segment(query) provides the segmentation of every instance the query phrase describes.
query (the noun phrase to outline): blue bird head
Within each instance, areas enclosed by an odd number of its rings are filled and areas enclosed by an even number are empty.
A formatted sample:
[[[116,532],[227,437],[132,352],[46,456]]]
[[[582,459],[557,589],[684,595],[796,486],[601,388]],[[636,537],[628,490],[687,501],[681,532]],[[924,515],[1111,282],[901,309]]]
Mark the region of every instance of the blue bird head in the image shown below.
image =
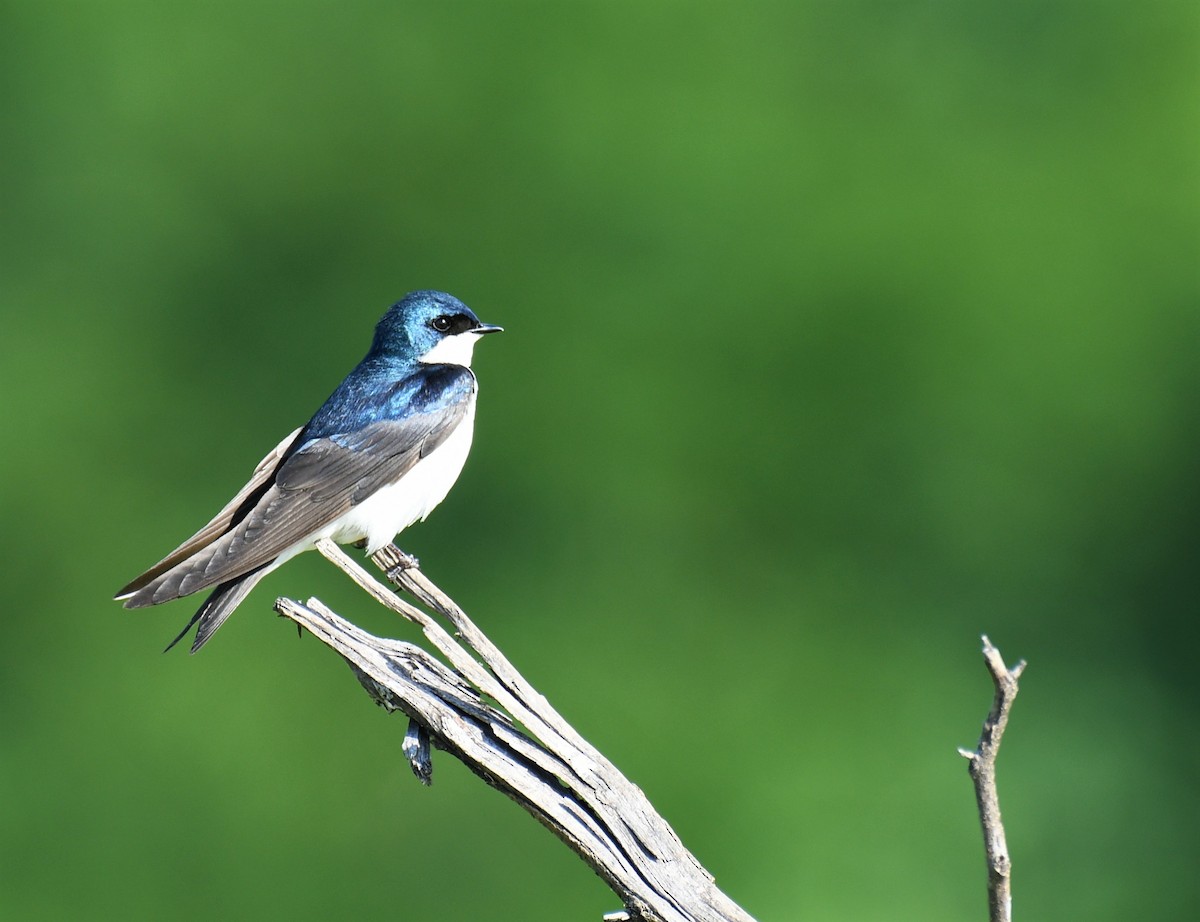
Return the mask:
[[[368,357],[432,364],[451,364],[470,367],[474,344],[484,334],[502,331],[501,327],[483,324],[466,305],[446,292],[423,290],[409,293],[386,312],[377,325],[373,343]]]

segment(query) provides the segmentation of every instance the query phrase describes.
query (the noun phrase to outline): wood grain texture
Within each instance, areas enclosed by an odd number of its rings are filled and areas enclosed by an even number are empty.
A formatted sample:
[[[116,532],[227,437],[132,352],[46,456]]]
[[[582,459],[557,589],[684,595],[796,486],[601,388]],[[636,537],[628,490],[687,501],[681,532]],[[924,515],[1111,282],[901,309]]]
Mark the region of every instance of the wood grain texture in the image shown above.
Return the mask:
[[[280,598],[275,609],[305,628],[343,657],[372,697],[388,710],[404,712],[411,720],[405,752],[420,753],[420,734],[427,734],[434,747],[454,755],[485,782],[509,796],[578,854],[618,894],[630,919],[651,922],[753,922],[752,918],[717,887],[711,874],[701,866],[637,787],[568,724],[452,601],[423,575],[413,560],[391,545],[372,556],[394,584],[417,599],[436,616],[403,599],[378,581],[332,542],[323,541],[316,547],[378,601],[418,625],[449,666],[418,645],[376,637],[354,626],[313,598],[306,603]],[[411,755],[418,776],[429,768]],[[449,622],[453,634],[438,623],[439,616]]]

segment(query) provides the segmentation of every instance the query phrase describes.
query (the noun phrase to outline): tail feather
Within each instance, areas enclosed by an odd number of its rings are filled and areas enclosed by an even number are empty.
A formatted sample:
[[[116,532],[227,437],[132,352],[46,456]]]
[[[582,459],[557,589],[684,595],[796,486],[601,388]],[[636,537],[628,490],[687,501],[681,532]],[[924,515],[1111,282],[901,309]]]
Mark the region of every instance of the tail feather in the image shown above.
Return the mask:
[[[176,638],[165,648],[164,652],[170,651],[198,622],[196,634],[190,651],[193,655],[202,647],[228,618],[262,577],[266,575],[272,567],[264,565],[247,574],[219,585],[207,598]]]

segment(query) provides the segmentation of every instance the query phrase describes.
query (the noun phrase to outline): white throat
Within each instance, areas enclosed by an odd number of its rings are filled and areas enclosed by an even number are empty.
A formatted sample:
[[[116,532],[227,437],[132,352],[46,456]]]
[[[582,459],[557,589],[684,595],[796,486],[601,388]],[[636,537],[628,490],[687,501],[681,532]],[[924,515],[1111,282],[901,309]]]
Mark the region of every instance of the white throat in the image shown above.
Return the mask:
[[[481,337],[480,333],[468,331],[454,335],[445,337],[425,353],[419,357],[418,361],[427,364],[451,364],[470,368],[475,344]]]

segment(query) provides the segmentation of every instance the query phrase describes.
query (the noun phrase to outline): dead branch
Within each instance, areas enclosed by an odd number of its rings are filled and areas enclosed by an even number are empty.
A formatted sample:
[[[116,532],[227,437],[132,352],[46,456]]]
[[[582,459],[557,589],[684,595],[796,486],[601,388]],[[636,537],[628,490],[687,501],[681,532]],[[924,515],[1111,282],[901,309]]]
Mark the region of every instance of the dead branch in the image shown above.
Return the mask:
[[[577,733],[523,677],[453,601],[424,576],[413,560],[391,545],[372,558],[392,582],[452,625],[453,635],[435,617],[385,587],[331,541],[322,540],[317,549],[379,602],[418,625],[448,665],[415,644],[379,638],[364,632],[312,598],[306,605],[289,599],[278,599],[275,610],[306,628],[345,659],[373,698],[389,711],[400,710],[411,718],[404,749],[416,774],[427,784],[432,772],[428,744],[453,754],[484,781],[511,797],[577,853],[618,894],[626,909],[610,917],[651,922],[753,922],[752,918],[723,893],[641,791]]]
[[[993,922],[1011,922],[1012,915],[1011,878],[1011,863],[1002,822],[995,778],[995,763],[1012,704],[1018,691],[1018,680],[1026,665],[1024,660],[1018,662],[1011,671],[1007,668],[999,652],[984,634],[982,651],[995,688],[993,705],[984,723],[978,746],[975,750],[959,749],[960,754],[968,759],[968,769],[974,784],[978,810],[983,831],[988,873],[989,919]]]

